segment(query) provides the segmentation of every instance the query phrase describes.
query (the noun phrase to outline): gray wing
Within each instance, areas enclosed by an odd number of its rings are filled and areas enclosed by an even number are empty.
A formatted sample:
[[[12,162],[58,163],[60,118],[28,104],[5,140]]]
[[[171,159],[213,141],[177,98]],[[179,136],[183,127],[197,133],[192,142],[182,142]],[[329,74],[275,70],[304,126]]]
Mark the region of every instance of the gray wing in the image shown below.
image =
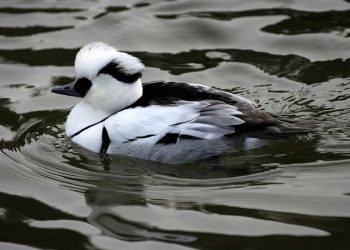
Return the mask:
[[[171,130],[158,141],[158,143],[176,143],[183,139],[205,139],[207,140],[216,139],[226,135],[229,135],[235,133],[235,127],[244,123],[244,121],[237,116],[243,114],[234,106],[224,103],[220,101],[210,100],[204,100],[200,103],[204,104],[202,108],[198,112],[198,116],[194,119],[181,123],[173,124]]]
[[[178,143],[181,141],[191,139],[200,139],[211,140],[234,135],[237,136],[244,134],[250,137],[260,138],[265,137],[269,137],[283,134],[281,127],[285,126],[286,123],[276,118],[267,112],[257,109],[249,103],[237,103],[236,105],[232,105],[216,100],[202,100],[206,105],[199,110],[199,116],[195,119],[173,125],[173,129],[159,139],[157,143],[169,144],[174,143]]]

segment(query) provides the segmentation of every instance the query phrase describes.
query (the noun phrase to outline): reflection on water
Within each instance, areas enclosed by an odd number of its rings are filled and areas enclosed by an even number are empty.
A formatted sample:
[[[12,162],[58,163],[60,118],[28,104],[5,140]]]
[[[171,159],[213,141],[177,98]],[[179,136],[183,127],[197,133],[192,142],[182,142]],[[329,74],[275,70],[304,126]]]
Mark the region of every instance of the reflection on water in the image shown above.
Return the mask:
[[[20,1],[0,3],[0,150],[0,249],[225,249],[349,249],[350,215],[350,123],[349,108],[350,86],[349,1],[260,1],[227,0],[213,1],[104,1],[84,3],[80,0],[57,2],[41,0],[26,2]],[[291,117],[311,118],[319,124],[316,133],[272,142],[265,147],[255,150],[224,155],[192,163],[174,166],[117,156],[100,156],[78,147],[64,137],[64,123],[70,109],[78,101],[74,98],[57,96],[50,93],[51,86],[69,83],[74,77],[73,65],[75,53],[81,46],[93,40],[100,40],[111,44],[140,58],[147,66],[143,81],[160,79],[204,83],[242,95],[257,102],[263,109]]]
[[[206,12],[193,12],[171,15],[157,15],[157,18],[172,19],[191,16],[196,17],[214,19],[225,21],[229,21],[237,18],[248,17],[271,16],[288,16],[288,18],[274,24],[268,25],[260,30],[277,34],[290,35],[313,33],[334,32],[336,31],[345,32],[345,36],[349,35],[346,31],[350,26],[350,21],[349,17],[350,11],[348,10],[340,11],[342,10],[335,11],[335,10],[319,12],[307,11],[303,11],[286,8],[272,8],[270,9],[262,9],[250,10],[235,12],[220,11]]]

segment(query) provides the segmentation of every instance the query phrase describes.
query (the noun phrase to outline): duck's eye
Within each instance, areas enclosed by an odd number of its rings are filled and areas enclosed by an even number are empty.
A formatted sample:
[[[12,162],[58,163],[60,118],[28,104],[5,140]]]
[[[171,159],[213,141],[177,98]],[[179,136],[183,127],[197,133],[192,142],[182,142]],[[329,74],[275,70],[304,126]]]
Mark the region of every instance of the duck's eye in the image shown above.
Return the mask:
[[[79,93],[82,97],[84,97],[92,85],[91,81],[89,79],[85,78],[81,78],[77,80],[74,86],[74,90]]]

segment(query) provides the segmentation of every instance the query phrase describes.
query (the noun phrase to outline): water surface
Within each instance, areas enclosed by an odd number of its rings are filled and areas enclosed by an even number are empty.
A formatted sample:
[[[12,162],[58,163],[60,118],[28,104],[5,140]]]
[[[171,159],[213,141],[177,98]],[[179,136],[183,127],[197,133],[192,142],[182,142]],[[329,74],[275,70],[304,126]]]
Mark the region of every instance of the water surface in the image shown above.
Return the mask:
[[[21,250],[46,249],[203,249],[350,249],[350,1],[275,0],[155,1],[18,1],[0,2],[0,249]],[[52,86],[66,84],[74,78],[73,62],[76,53],[81,46],[96,40],[106,42],[141,59],[147,66],[143,81],[162,79],[201,83],[237,93],[255,101],[266,110],[292,118],[314,119],[319,125],[315,133],[277,141],[257,150],[235,153],[187,164],[173,166],[116,156],[99,156],[72,144],[64,135],[64,123],[69,111],[79,101],[74,98],[55,95],[50,92]]]

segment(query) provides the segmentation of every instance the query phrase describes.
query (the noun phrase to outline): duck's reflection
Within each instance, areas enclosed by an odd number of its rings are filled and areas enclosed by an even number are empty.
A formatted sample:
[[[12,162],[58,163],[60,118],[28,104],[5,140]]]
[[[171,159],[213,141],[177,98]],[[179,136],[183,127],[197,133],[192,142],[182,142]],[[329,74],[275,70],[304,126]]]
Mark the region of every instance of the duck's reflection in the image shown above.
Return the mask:
[[[107,178],[100,181],[98,188],[90,190],[86,192],[86,203],[91,207],[92,211],[88,218],[89,222],[101,229],[104,234],[123,240],[131,241],[154,240],[172,242],[178,242],[187,243],[196,241],[196,237],[185,233],[162,230],[156,228],[146,223],[140,222],[131,218],[125,218],[119,214],[116,208],[123,206],[132,206],[143,207],[147,206],[147,199],[144,195],[144,188],[146,176],[140,176],[137,178],[128,178],[125,175],[125,179],[122,178],[115,182],[111,179]]]
[[[275,177],[267,178],[264,174],[274,170],[278,171],[278,164],[273,164],[276,158],[280,164],[284,162],[290,163],[292,157],[295,163],[311,161],[315,159],[332,159],[332,155],[317,153],[317,138],[306,140],[299,140],[295,139],[276,142],[267,148],[236,155],[227,155],[185,165],[168,165],[125,158],[104,156],[104,158],[99,170],[106,174],[95,183],[95,187],[86,191],[85,195],[87,204],[93,210],[88,218],[88,222],[101,229],[103,233],[117,239],[129,241],[139,241],[152,240],[176,243],[187,246],[199,245],[210,238],[217,242],[217,246],[223,245],[229,234],[209,233],[210,228],[200,232],[186,228],[181,229],[181,225],[194,225],[193,228],[199,228],[195,221],[203,214],[213,214],[217,216],[232,216],[232,222],[236,216],[265,221],[292,227],[310,228],[310,232],[330,232],[326,226],[328,219],[319,216],[316,221],[309,216],[285,213],[231,207],[223,205],[217,206],[206,204],[202,199],[195,197],[195,193],[207,190],[205,186],[209,184],[209,188],[223,189],[247,186],[261,187],[265,185],[273,185]],[[180,210],[192,212],[196,218],[190,220],[185,223]],[[184,200],[181,192],[193,192],[193,201]],[[267,244],[273,238],[273,234],[270,236],[258,237],[261,244]],[[241,235],[232,237],[241,242],[248,241],[248,236]],[[291,242],[295,242],[296,237],[288,234],[283,238]],[[167,225],[165,221],[176,221],[177,215],[180,221],[174,225]],[[161,207],[159,212],[164,212],[157,217],[157,210],[152,210],[154,205]],[[248,179],[251,174],[262,174],[261,178]],[[308,236],[312,240],[324,236]],[[263,232],[251,229],[262,236]],[[96,161],[98,163],[98,156],[94,156]],[[309,159],[305,159],[305,155],[309,155]],[[236,245],[230,239],[230,244]],[[256,249],[264,249],[262,246]],[[267,150],[271,154],[266,154]],[[177,199],[173,197],[181,197]]]

